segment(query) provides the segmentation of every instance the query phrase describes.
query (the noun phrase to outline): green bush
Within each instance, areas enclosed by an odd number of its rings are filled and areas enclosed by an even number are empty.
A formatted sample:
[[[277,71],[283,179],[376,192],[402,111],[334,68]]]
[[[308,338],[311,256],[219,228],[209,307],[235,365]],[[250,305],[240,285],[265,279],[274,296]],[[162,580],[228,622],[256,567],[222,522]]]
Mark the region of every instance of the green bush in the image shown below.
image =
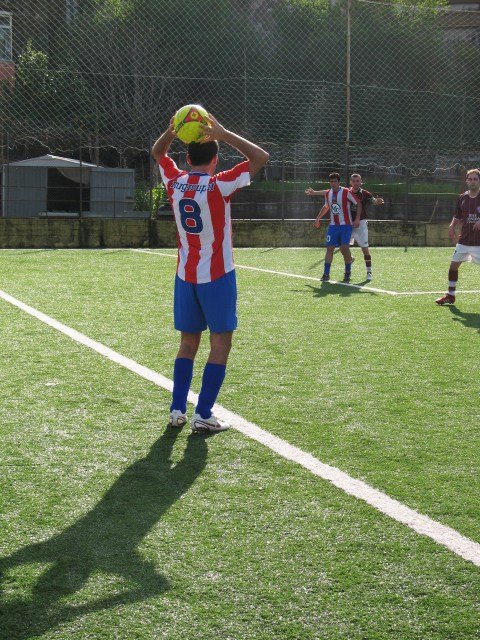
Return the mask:
[[[144,183],[136,186],[135,189],[135,211],[149,211],[153,217],[157,212],[159,207],[167,203],[168,199],[163,184],[158,185],[152,189],[150,189],[149,185]]]

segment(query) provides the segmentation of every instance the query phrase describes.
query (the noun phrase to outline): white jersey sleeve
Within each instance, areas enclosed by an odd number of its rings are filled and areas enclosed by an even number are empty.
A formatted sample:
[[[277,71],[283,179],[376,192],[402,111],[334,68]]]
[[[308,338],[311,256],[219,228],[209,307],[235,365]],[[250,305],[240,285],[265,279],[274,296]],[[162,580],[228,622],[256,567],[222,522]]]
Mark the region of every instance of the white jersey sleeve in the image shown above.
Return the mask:
[[[159,167],[162,180],[166,187],[170,181],[177,178],[182,175],[188,173],[179,169],[174,161],[167,155],[165,155],[160,158],[159,163]]]
[[[250,185],[249,161],[245,161],[238,164],[229,170],[216,174],[215,179],[216,184],[221,193],[224,198],[230,198],[237,190],[246,186]]]

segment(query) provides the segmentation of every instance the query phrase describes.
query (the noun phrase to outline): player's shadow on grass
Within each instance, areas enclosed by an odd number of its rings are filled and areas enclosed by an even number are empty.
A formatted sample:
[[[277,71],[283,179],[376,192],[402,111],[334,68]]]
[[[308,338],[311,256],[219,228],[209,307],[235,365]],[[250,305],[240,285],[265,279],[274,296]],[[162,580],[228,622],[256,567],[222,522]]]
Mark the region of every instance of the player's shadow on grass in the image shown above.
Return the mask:
[[[325,262],[325,256],[314,263],[310,264],[308,268],[310,270],[316,269]],[[340,251],[337,247],[334,251],[334,256],[339,253],[340,253]],[[327,245],[321,245],[321,248],[325,249]]]
[[[312,292],[314,297],[319,298],[333,295],[337,295],[341,297],[347,297],[356,294],[368,294],[376,296],[378,293],[370,290],[328,282],[322,282],[319,286],[305,285]]]
[[[454,315],[453,320],[462,323],[465,327],[470,328],[476,329],[480,334],[480,314],[476,313],[466,313],[459,310],[455,305],[450,305],[452,306],[448,306],[449,311]]]
[[[168,580],[158,572],[154,563],[143,558],[137,549],[143,539],[162,516],[192,485],[205,466],[207,457],[207,444],[204,438],[190,435],[181,461],[174,465],[169,460],[175,440],[179,432],[168,429],[152,446],[147,456],[129,466],[90,511],[62,532],[42,542],[29,545],[0,560],[0,589],[6,581],[13,582],[13,576],[8,573],[20,566],[35,563],[46,563],[50,565],[37,580],[28,599],[0,600],[0,638],[7,640],[23,640],[39,636],[63,623],[81,616],[152,597],[170,588]],[[94,600],[74,602],[72,596],[84,587],[90,577],[101,573],[118,576],[128,581],[125,585],[115,581],[111,594]]]

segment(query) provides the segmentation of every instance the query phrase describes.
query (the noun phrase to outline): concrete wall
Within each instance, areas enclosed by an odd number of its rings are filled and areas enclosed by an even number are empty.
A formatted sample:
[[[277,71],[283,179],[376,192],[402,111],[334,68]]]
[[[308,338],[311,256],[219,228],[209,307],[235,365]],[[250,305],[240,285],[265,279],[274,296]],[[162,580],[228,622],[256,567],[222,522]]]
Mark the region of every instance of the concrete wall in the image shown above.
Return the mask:
[[[433,223],[426,223],[425,228],[426,246],[453,246],[448,236],[448,232],[449,222],[442,222],[437,224]]]
[[[92,248],[109,247],[176,247],[175,223],[169,220],[103,219],[56,219],[32,218],[28,219],[0,218],[0,248],[71,248],[88,247]],[[313,228],[312,221],[254,221],[234,220],[233,225],[234,245],[238,247],[262,246],[266,247],[279,246],[318,246],[324,242],[326,228],[324,224],[319,230]],[[447,230],[449,223],[406,223],[395,221],[371,221],[368,226],[371,246],[450,246]]]
[[[317,246],[325,241],[326,224],[319,229],[314,229],[312,221],[297,220],[299,221],[285,220],[284,222],[278,221],[233,221],[234,245],[239,247],[256,246]],[[395,221],[370,221],[369,226],[369,241],[372,246],[426,246],[426,223],[406,223]],[[445,240],[444,244],[448,244],[448,237],[445,231]],[[440,231],[438,239],[440,241],[441,235]]]

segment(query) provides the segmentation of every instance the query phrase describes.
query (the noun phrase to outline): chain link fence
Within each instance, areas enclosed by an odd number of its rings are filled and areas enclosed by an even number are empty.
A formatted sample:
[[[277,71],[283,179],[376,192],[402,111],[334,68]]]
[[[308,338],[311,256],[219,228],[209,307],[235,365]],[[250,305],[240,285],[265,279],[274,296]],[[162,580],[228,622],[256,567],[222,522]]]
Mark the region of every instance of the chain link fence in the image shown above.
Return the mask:
[[[331,4],[323,0],[208,0],[204,2],[161,0],[0,0],[0,161],[13,169],[16,161],[49,153],[111,168],[133,168],[135,175],[135,208],[157,208],[163,202],[157,174],[148,151],[177,108],[186,103],[202,103],[228,127],[265,147],[272,156],[269,165],[250,190],[244,191],[234,207],[235,217],[313,217],[317,205],[303,196],[304,186],[322,183],[330,170],[361,171],[367,187],[385,196],[388,205],[376,217],[414,219],[438,219],[450,215],[453,199],[461,188],[464,169],[480,165],[479,136],[480,98],[476,76],[480,63],[480,11],[452,11],[450,7],[350,0]],[[234,151],[222,145],[221,166],[230,164],[236,155]],[[179,162],[184,162],[185,146],[176,141],[172,149]]]

